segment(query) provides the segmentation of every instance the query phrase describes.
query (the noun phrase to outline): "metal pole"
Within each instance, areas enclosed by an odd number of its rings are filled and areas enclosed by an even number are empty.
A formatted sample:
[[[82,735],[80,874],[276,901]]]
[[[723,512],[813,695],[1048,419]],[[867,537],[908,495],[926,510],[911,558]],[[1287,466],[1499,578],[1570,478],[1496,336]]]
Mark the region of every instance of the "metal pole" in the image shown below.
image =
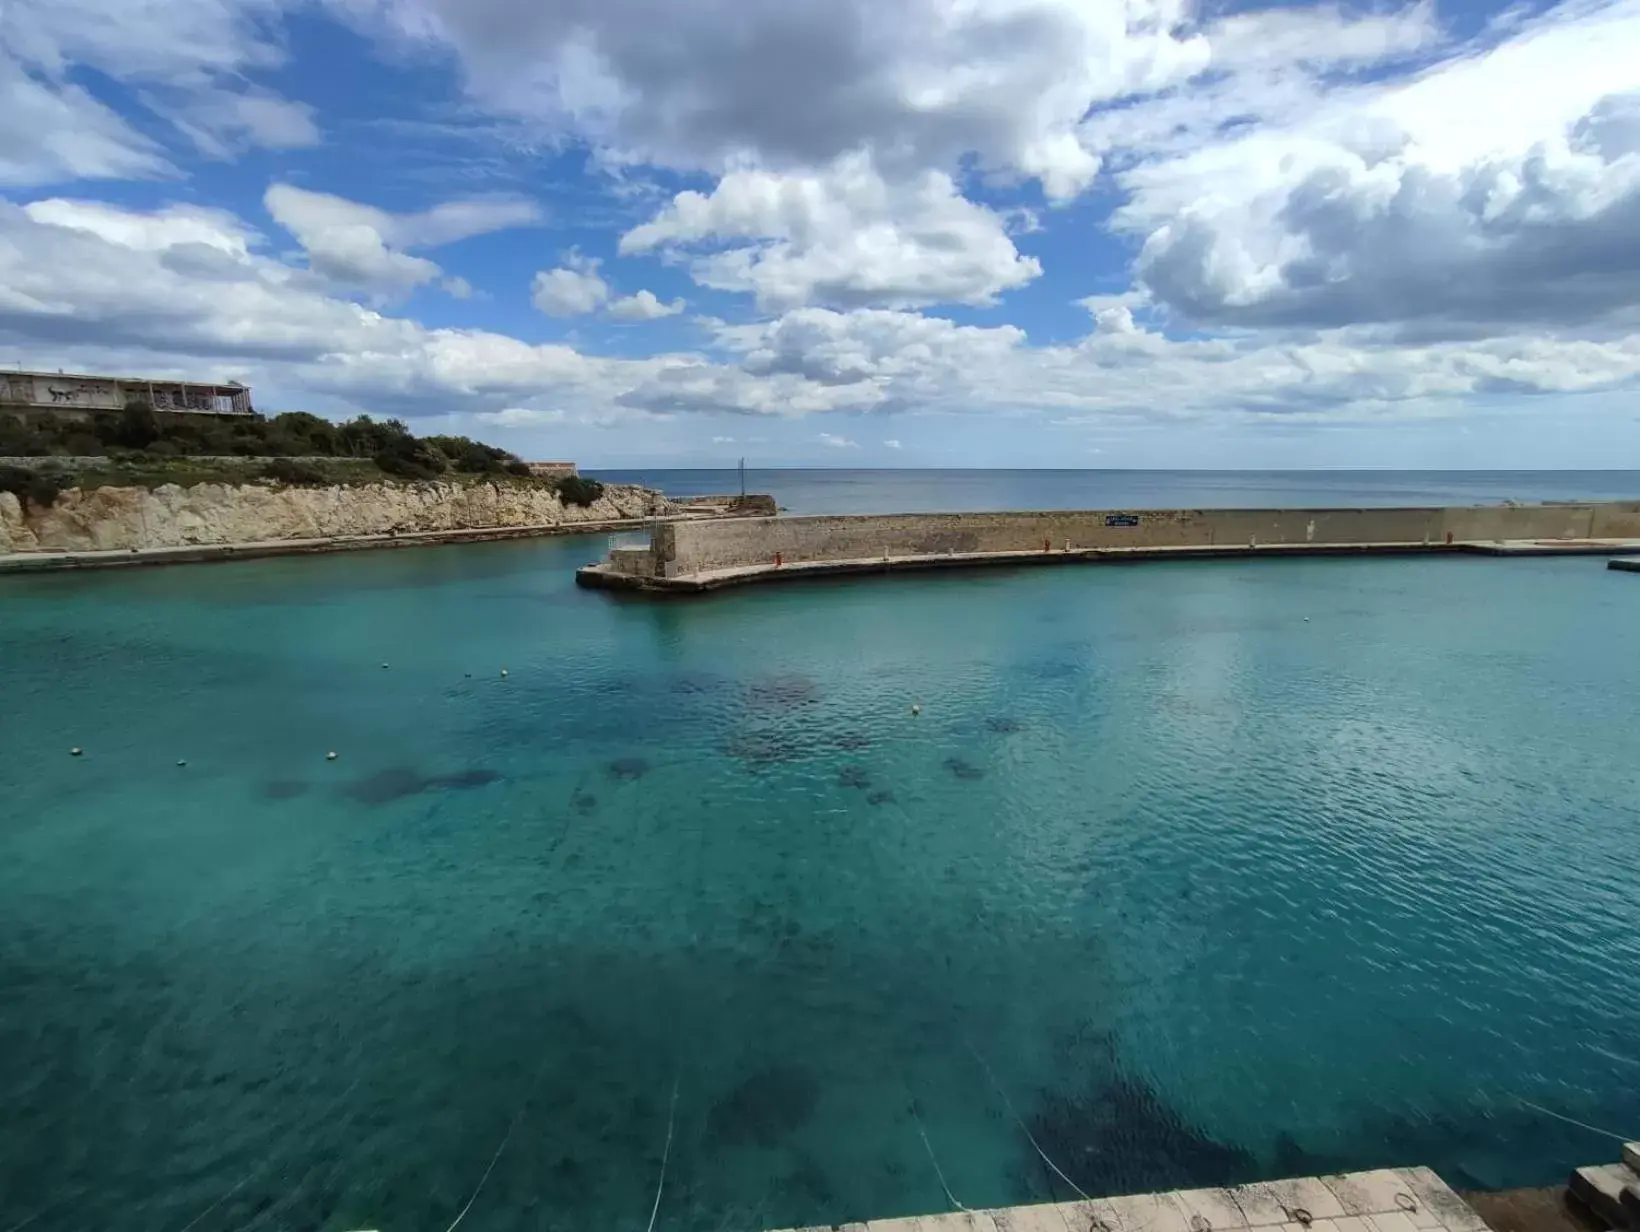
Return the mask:
[[[740,491],[740,495],[743,501],[746,495],[745,472],[745,461],[743,456],[739,461]]]

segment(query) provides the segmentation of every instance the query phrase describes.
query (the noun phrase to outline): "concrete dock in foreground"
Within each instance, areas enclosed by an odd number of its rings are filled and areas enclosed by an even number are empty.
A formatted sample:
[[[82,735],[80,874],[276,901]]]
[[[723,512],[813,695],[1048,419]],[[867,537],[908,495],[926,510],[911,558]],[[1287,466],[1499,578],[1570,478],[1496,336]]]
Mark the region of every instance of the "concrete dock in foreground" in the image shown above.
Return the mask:
[[[1201,1189],[889,1219],[839,1225],[840,1232],[1255,1232],[1266,1228],[1273,1232],[1491,1232],[1482,1217],[1428,1168],[1414,1167],[1268,1182],[1225,1188]]]
[[[647,544],[612,548],[607,559],[577,571],[582,586],[686,595],[753,583],[950,568],[1228,558],[1455,553],[1507,556],[1560,555],[1632,555],[1640,552],[1640,502],[1372,509],[1063,511],[803,517],[762,517],[656,525]]]

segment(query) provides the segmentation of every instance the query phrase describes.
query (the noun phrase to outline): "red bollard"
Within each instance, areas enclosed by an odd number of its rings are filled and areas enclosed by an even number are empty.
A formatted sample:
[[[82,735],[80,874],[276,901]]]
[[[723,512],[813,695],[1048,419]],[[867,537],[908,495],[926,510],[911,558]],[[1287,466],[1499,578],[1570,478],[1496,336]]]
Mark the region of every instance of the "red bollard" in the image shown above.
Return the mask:
[[[1453,534],[1451,531],[1447,531],[1445,535],[1445,542],[1449,547],[1453,542]]]
[[[1043,549],[1044,553],[1049,553],[1051,550],[1050,539],[1045,538],[1043,542]]]
[[[778,551],[774,557],[774,563],[776,567],[781,567],[782,563],[782,554]]]

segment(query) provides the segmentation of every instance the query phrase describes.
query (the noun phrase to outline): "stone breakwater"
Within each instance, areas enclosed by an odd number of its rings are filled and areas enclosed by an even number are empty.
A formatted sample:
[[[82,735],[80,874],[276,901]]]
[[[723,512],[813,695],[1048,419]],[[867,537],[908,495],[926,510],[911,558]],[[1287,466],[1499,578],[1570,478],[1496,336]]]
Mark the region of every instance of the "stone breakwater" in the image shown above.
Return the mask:
[[[775,517],[659,524],[647,545],[615,546],[606,562],[579,570],[577,579],[586,586],[686,593],[763,581],[962,566],[1346,553],[1471,552],[1515,554],[1632,552],[1640,548],[1640,501],[1548,505],[1342,509],[1165,509]]]
[[[145,550],[288,540],[296,541],[529,527],[556,528],[676,515],[680,508],[656,491],[629,485],[606,485],[602,498],[587,507],[563,504],[550,488],[517,484],[427,482],[312,488],[256,484],[66,489],[48,509],[33,504],[25,510],[15,495],[0,491],[0,554]]]

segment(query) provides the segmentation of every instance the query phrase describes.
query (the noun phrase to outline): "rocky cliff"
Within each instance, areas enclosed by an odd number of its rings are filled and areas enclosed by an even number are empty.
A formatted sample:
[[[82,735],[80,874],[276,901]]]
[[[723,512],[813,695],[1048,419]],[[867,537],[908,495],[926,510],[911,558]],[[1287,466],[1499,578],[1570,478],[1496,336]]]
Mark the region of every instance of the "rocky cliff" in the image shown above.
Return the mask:
[[[602,522],[676,512],[678,507],[656,492],[635,486],[606,485],[602,498],[587,508],[563,504],[547,487],[512,484],[426,482],[315,488],[255,484],[69,489],[61,493],[52,507],[23,509],[15,495],[0,491],[0,552],[121,550],[402,533]]]

